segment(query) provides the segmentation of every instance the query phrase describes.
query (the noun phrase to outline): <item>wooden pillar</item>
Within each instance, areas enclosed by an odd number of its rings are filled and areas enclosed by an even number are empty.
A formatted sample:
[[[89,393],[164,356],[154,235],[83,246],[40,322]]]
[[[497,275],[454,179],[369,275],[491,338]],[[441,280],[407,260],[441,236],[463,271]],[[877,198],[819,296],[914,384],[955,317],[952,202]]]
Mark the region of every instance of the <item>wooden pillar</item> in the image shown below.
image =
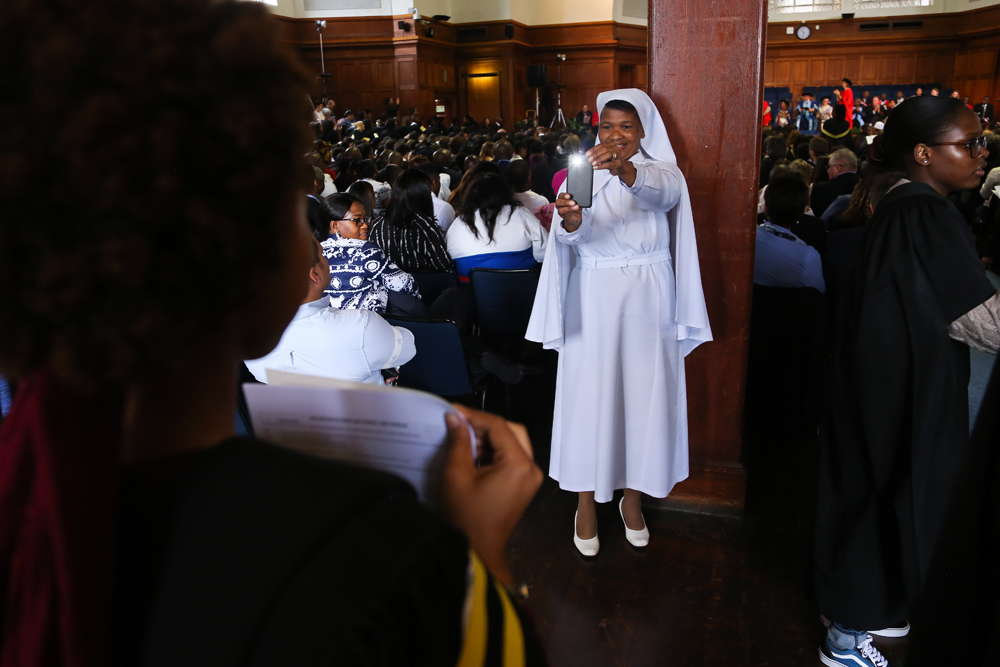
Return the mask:
[[[662,116],[691,194],[705,294],[715,341],[702,346],[689,356],[686,365],[689,410],[691,477],[679,485],[663,505],[717,513],[742,512],[746,481],[741,464],[744,392],[746,375],[760,147],[761,114],[767,4],[761,0],[650,0],[649,5],[649,91]]]

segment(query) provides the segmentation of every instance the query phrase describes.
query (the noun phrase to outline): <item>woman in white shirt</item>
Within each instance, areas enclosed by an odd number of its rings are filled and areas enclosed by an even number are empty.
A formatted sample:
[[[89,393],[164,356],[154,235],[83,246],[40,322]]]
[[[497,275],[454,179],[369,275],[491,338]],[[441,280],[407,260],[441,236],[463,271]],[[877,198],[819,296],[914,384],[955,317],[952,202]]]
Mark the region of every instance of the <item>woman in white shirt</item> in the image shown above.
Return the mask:
[[[343,310],[333,307],[324,292],[330,281],[330,268],[320,245],[316,241],[316,257],[309,273],[309,289],[304,300],[273,351],[260,359],[246,361],[247,368],[261,382],[267,382],[266,370],[270,368],[372,384],[383,384],[381,370],[401,366],[411,360],[416,353],[413,335],[408,330],[392,326],[371,310],[355,309]]]
[[[533,214],[518,201],[504,178],[497,174],[487,174],[472,187],[464,199],[466,203],[460,216],[449,229],[447,235],[448,252],[455,261],[461,280],[467,281],[469,272],[474,268],[513,269],[530,268],[543,259],[547,234]]]

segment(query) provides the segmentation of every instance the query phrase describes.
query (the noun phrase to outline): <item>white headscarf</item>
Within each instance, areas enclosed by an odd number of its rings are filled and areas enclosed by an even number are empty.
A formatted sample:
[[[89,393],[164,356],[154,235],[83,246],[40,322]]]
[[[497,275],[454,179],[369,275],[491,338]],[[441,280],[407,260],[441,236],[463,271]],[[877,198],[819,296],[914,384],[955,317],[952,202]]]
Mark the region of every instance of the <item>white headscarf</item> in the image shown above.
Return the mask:
[[[685,356],[702,343],[713,340],[703,292],[692,211],[687,187],[684,181],[679,203],[668,213],[657,213],[670,228],[671,253],[675,275],[677,336]],[[554,229],[549,242],[526,338],[543,344],[546,349],[560,349],[563,342],[563,316],[570,272],[575,261],[575,254],[568,245],[559,241]],[[676,158],[662,120],[653,102],[644,91],[636,89],[621,89],[601,93],[597,100],[597,114],[601,114],[606,103],[612,100],[626,101],[636,108],[645,135],[639,149],[654,161],[676,163]],[[594,175],[594,191],[595,195],[614,178],[608,170],[597,170]],[[566,190],[564,183],[559,192]]]

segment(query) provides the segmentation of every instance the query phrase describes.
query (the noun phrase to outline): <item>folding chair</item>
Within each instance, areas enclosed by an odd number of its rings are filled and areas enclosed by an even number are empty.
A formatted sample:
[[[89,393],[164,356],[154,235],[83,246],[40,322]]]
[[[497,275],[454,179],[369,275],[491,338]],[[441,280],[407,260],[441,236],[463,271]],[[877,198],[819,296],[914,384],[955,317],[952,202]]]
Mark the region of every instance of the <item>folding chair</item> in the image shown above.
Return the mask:
[[[435,272],[427,271],[417,271],[412,273],[418,285],[420,292],[422,301],[428,306],[432,304],[442,292],[450,288],[458,287],[458,277],[456,271],[439,271]]]
[[[469,274],[474,296],[478,327],[483,330],[505,335],[514,336],[523,339],[530,317],[539,278],[539,271],[535,269],[516,269],[510,270],[475,268]]]
[[[405,328],[413,334],[416,350],[416,356],[400,369],[399,386],[422,390],[444,397],[476,395],[481,406],[485,407],[487,374],[483,372],[473,373],[466,359],[464,338],[458,325],[450,320],[420,320],[395,316],[386,316],[385,320],[394,326]]]

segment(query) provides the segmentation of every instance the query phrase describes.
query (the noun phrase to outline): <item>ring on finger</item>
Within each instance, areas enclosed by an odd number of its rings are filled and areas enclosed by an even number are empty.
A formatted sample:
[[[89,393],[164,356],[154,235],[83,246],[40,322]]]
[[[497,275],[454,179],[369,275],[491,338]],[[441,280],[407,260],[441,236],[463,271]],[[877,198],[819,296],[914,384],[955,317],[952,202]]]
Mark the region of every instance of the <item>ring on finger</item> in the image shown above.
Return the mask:
[[[611,155],[612,161],[617,160],[617,153],[613,151]]]

